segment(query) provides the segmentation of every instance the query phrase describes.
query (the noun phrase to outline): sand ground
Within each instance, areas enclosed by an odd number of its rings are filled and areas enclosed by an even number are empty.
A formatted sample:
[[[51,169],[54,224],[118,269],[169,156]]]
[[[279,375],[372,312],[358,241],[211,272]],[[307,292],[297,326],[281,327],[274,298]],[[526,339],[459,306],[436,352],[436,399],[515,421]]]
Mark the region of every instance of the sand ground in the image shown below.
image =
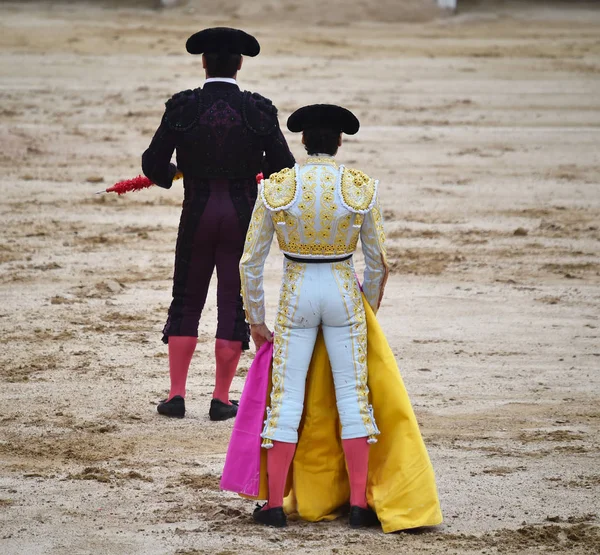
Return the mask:
[[[419,24],[388,23],[351,17],[334,22],[302,17],[287,23],[252,21],[248,28],[260,38],[264,53],[244,64],[240,84],[275,99],[282,120],[304,103],[335,102],[354,109],[363,124],[360,134],[347,140],[338,157],[380,179],[393,270],[379,316],[398,360],[436,470],[445,524],[425,533],[384,535],[378,531],[349,532],[343,521],[315,524],[293,522],[285,532],[260,528],[251,523],[252,504],[217,488],[232,423],[210,423],[207,415],[213,372],[211,354],[215,324],[214,289],[207,307],[189,380],[187,417],[180,422],[159,418],[154,406],[167,390],[167,354],[159,336],[169,302],[173,255],[182,193],[180,185],[120,197],[93,194],[115,181],[139,174],[139,162],[171,93],[202,84],[199,61],[184,52],[187,34],[213,24],[244,25],[239,13],[207,15],[191,5],[169,11],[33,2],[3,2],[0,8],[0,210],[2,218],[0,252],[0,552],[7,554],[70,554],[339,553],[591,553],[600,552],[599,499],[600,229],[600,13],[597,5],[503,3],[499,12],[489,7]],[[274,248],[267,265],[268,317],[273,320],[282,258]],[[252,355],[246,354],[234,383],[234,396],[239,396]],[[287,134],[293,152],[303,158],[298,137]]]

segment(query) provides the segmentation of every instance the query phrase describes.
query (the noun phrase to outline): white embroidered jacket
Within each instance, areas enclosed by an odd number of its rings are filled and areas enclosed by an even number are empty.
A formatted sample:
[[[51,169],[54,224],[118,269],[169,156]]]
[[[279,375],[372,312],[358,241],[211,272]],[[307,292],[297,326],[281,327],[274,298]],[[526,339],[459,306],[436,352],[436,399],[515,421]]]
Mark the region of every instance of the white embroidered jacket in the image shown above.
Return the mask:
[[[305,165],[282,170],[261,183],[257,200],[249,227],[240,267],[242,293],[248,322],[252,324],[265,323],[263,279],[264,264],[275,233],[282,253],[301,258],[338,258],[354,253],[360,235],[365,264],[363,290],[371,307],[376,312],[380,304],[388,272],[382,216],[378,203],[377,192],[378,182],[360,171],[339,166],[329,157],[309,157]]]

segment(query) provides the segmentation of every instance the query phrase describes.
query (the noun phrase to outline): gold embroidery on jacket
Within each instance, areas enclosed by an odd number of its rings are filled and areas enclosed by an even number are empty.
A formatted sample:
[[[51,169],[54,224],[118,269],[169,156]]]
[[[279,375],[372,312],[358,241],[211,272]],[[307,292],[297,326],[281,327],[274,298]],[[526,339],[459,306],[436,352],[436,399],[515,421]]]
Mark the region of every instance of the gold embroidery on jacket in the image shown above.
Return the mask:
[[[348,233],[354,213],[346,214],[338,220],[337,225],[336,235],[334,243],[334,250],[342,252],[346,250],[346,245]],[[356,240],[358,239],[359,230],[355,230],[353,235],[356,235]],[[354,243],[356,247],[356,242]]]
[[[364,227],[361,236],[361,240],[363,243],[363,253],[369,252],[380,256],[382,274],[380,279],[373,281],[365,281],[363,288],[366,297],[374,310],[377,310],[381,302],[389,272],[389,265],[387,259],[383,221],[378,201],[376,200],[371,212],[366,215],[367,218],[372,218],[373,225],[368,225]]]
[[[376,203],[372,211],[376,229],[376,233],[378,245],[380,251],[384,274],[379,287],[379,293],[377,306],[378,308],[381,303],[384,293],[385,286],[389,275],[389,265],[387,257],[387,252],[385,244],[385,235],[382,216],[377,200]]]
[[[315,238],[316,196],[317,177],[316,172],[316,168],[312,168],[302,174],[301,196],[300,201],[297,206],[301,213],[300,220],[302,223],[304,242],[310,244],[314,244]]]
[[[333,157],[314,157],[309,156],[306,161],[306,165],[310,165],[312,164],[319,165],[323,164],[328,165],[332,165],[335,169],[339,168]]]
[[[324,159],[325,165],[310,165],[294,173],[297,190],[293,200],[290,194],[279,199],[278,203],[291,202],[289,208],[274,210],[274,206],[269,207],[274,223],[279,246],[282,251],[302,256],[338,256],[352,253],[356,250],[363,218],[362,207],[368,207],[373,202],[376,191],[376,183],[363,173],[357,170],[339,170],[331,168],[331,160]],[[354,208],[350,209],[346,206],[347,200],[354,204]],[[341,207],[352,212],[351,214],[340,212]],[[357,191],[365,193],[360,201]],[[265,184],[265,199],[268,188]]]
[[[284,228],[286,223],[285,219],[286,211],[280,210],[275,212],[271,212],[271,216],[274,224],[276,236],[277,236],[278,242],[280,244],[282,240],[285,240],[285,233]]]
[[[385,235],[381,213],[378,203],[373,207],[372,212],[376,229],[378,246],[380,251],[386,267],[388,267],[387,258],[387,252],[385,244]]]
[[[278,210],[286,208],[290,206],[296,198],[297,189],[296,178],[296,173],[295,168],[286,168],[271,175],[270,178],[264,181],[263,192],[263,199],[268,209],[273,210]]]
[[[324,167],[321,176],[320,215],[320,228],[317,234],[317,238],[320,244],[327,244],[331,242],[332,226],[334,222],[335,212],[337,207],[335,203],[335,193],[336,175]]]
[[[343,202],[347,208],[353,211],[366,211],[370,208],[375,196],[376,190],[376,181],[357,169],[344,168],[341,182],[340,193]]]

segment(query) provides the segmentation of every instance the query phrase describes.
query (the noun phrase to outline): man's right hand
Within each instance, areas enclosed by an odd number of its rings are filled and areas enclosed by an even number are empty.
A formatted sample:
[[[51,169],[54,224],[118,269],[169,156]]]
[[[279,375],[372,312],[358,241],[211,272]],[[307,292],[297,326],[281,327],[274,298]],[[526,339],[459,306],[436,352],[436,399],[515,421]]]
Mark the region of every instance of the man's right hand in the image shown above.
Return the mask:
[[[273,342],[273,335],[265,323],[259,324],[251,324],[251,335],[254,342],[257,350],[266,342]]]

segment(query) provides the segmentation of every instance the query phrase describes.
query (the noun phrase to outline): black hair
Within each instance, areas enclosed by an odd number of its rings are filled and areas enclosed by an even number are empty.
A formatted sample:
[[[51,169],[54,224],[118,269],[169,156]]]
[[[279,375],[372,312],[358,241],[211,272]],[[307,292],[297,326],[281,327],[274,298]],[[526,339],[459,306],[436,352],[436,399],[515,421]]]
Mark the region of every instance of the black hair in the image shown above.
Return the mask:
[[[338,150],[341,131],[328,128],[317,128],[311,128],[303,130],[304,145],[306,150],[309,155],[319,154],[319,153],[332,155],[332,156],[336,154]]]
[[[241,58],[241,54],[229,54],[210,53],[205,54],[206,64],[206,71],[209,77],[231,78],[237,73]]]

